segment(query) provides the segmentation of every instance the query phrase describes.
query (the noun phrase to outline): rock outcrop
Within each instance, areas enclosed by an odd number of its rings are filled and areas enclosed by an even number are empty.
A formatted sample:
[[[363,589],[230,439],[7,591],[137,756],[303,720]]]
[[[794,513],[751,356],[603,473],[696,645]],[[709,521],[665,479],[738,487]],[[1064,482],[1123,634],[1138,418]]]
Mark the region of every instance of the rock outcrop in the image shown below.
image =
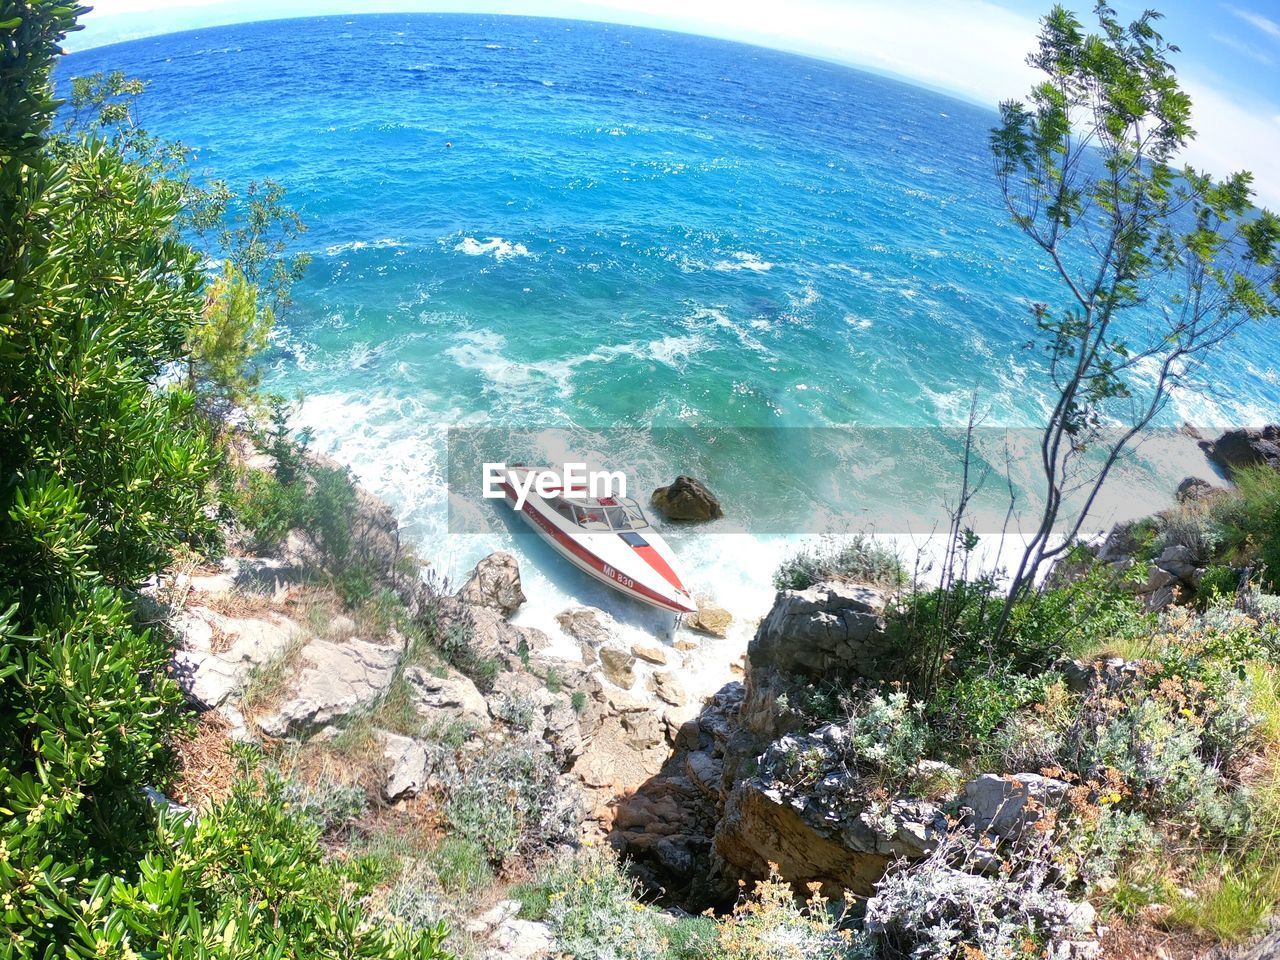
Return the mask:
[[[728,610],[711,604],[706,604],[699,602],[697,612],[688,616],[685,623],[689,628],[709,635],[723,638],[727,635],[728,629],[732,621],[732,616]]]
[[[1021,837],[1024,831],[1050,813],[1055,813],[1064,806],[1070,787],[1063,781],[1031,773],[1017,773],[1009,775],[983,774],[965,784],[962,795],[965,805],[971,812],[968,819],[977,831],[1010,840]]]
[[[259,618],[227,617],[201,605],[182,610],[173,622],[178,641],[172,667],[175,678],[190,701],[199,709],[211,709],[234,705],[253,672],[280,658],[304,636],[299,625],[279,614],[269,614]]]
[[[1208,458],[1229,475],[1232,471],[1252,466],[1265,465],[1280,470],[1280,424],[1270,424],[1265,426],[1232,429],[1225,432],[1212,442],[1202,441],[1201,446]]]
[[[797,886],[818,882],[828,896],[845,890],[869,896],[890,862],[900,857],[917,858],[933,850],[947,831],[947,821],[937,806],[922,799],[903,798],[881,801],[869,800],[857,774],[851,770],[846,757],[846,730],[832,723],[804,736],[785,736],[771,745],[760,760],[758,773],[736,785],[728,795],[715,838],[715,852],[745,876],[766,876],[771,863],[777,865],[782,875]]]
[[[284,703],[269,715],[258,720],[259,728],[269,736],[280,737],[309,733],[341,720],[358,711],[369,708],[383,696],[391,683],[402,652],[400,648],[375,644],[354,638],[342,643],[313,638],[300,653],[302,668],[291,682],[291,691]]]
[[[712,492],[699,480],[690,476],[680,475],[671,484],[655,489],[651,496],[651,504],[668,519],[680,521],[707,521],[721,518],[724,514],[721,504]]]
[[[468,579],[455,595],[456,599],[465,605],[475,608],[491,608],[496,610],[505,618],[509,618],[526,600],[522,590],[518,562],[510,553],[499,551],[486,556],[473,569]]]

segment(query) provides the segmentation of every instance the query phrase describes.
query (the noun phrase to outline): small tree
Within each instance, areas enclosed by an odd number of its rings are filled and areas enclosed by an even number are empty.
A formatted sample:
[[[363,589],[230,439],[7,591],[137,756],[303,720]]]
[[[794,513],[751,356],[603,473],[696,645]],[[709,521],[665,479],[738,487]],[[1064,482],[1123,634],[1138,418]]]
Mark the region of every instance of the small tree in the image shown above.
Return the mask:
[[[210,284],[207,291],[202,320],[191,328],[188,338],[188,386],[198,398],[205,412],[216,418],[224,416],[237,406],[255,413],[263,404],[258,392],[261,373],[251,362],[266,346],[275,317],[269,308],[259,308],[257,289],[228,261],[221,276]]]
[[[1280,288],[1277,260],[1280,218],[1252,207],[1251,174],[1241,171],[1219,182],[1190,168],[1173,169],[1178,154],[1193,137],[1190,98],[1180,88],[1168,55],[1178,52],[1154,29],[1160,15],[1150,10],[1125,28],[1101,2],[1095,9],[1101,33],[1087,35],[1074,15],[1058,5],[1043,19],[1038,49],[1027,60],[1047,77],[1031,91],[1030,102],[1005,101],[991,139],[997,177],[1011,218],[1046,254],[1064,288],[1063,303],[1032,305],[1037,344],[1045,351],[1055,401],[1039,443],[1046,497],[1038,524],[1015,571],[1001,629],[1014,603],[1032,587],[1045,562],[1065,552],[1077,537],[1101,487],[1123,450],[1167,405],[1172,389],[1192,384],[1208,353],[1247,321],[1277,316]],[[1084,499],[1063,518],[1064,498],[1078,491]]]

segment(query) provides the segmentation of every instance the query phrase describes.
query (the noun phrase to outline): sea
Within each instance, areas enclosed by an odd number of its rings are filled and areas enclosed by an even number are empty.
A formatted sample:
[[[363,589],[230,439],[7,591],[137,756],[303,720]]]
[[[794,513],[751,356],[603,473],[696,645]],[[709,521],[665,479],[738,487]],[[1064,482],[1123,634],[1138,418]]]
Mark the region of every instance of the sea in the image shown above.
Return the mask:
[[[600,606],[637,634],[669,629],[663,614],[640,607],[580,574],[494,504],[459,492],[458,465],[496,454],[532,463],[576,459],[628,472],[637,500],[682,472],[700,476],[724,502],[725,519],[692,530],[654,519],[678,553],[695,592],[730,609],[743,636],[771,602],[777,562],[820,536],[867,532],[909,546],[938,534],[958,496],[960,439],[972,410],[988,443],[983,458],[993,526],[1008,490],[1034,490],[1034,430],[1053,402],[1029,306],[1064,303],[1064,291],[1044,256],[1009,222],[987,146],[996,111],[847,65],[698,36],[580,21],[494,16],[390,14],[283,20],[165,35],[71,54],[58,66],[57,79],[116,69],[150,83],[137,112],[146,130],[188,144],[196,176],[225,179],[234,189],[271,177],[309,226],[294,248],[314,256],[262,359],[265,387],[302,400],[295,423],[394,507],[419,553],[452,582],[495,548],[517,553],[529,599],[517,619],[561,639],[554,614],[578,603]],[[1266,422],[1280,411],[1273,331],[1246,330],[1224,346],[1158,418],[1163,427]],[[1113,499],[1094,525],[1167,503],[1180,476],[1209,470],[1186,437],[1139,454],[1118,470]],[[1014,513],[1035,518],[1031,493]]]

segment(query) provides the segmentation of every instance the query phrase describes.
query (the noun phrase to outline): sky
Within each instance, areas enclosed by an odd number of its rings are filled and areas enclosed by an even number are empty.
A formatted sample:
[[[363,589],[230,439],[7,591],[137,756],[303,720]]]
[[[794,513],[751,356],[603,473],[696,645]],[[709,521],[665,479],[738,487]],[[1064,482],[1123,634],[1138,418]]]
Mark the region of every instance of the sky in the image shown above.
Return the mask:
[[[812,55],[890,74],[990,106],[1028,90],[1036,78],[1024,59],[1035,43],[1039,18],[1052,0],[633,0],[227,0],[99,0],[84,20],[85,29],[67,39],[67,49],[74,50],[178,30],[256,20],[328,14],[419,11],[517,14],[608,21],[708,35]],[[1253,171],[1259,200],[1280,211],[1280,0],[1111,0],[1121,19],[1133,19],[1152,4],[1167,15],[1160,30],[1181,49],[1175,60],[1183,86],[1194,102],[1193,123],[1199,135],[1183,159],[1218,176],[1243,168]],[[1093,0],[1065,0],[1089,24]]]

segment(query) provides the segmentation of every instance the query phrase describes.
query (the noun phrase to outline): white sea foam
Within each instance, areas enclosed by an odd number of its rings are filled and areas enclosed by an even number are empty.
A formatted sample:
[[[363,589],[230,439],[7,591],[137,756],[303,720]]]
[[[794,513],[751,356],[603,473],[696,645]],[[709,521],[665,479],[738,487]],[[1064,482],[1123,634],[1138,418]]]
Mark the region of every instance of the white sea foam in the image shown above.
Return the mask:
[[[513,243],[500,237],[490,237],[482,241],[468,235],[455,245],[453,249],[469,256],[477,256],[492,255],[495,260],[500,262],[516,257],[528,257],[532,255],[525,245],[521,243]]]
[[[344,253],[368,249],[377,249],[396,248],[401,246],[401,241],[396,238],[387,237],[370,241],[364,240],[356,240],[339,243],[328,246],[325,251],[328,256],[338,256]]]
[[[758,254],[742,251],[737,251],[730,254],[728,259],[720,260],[712,268],[721,272],[729,272],[748,271],[758,273],[764,273],[773,269],[774,263],[763,260]]]

